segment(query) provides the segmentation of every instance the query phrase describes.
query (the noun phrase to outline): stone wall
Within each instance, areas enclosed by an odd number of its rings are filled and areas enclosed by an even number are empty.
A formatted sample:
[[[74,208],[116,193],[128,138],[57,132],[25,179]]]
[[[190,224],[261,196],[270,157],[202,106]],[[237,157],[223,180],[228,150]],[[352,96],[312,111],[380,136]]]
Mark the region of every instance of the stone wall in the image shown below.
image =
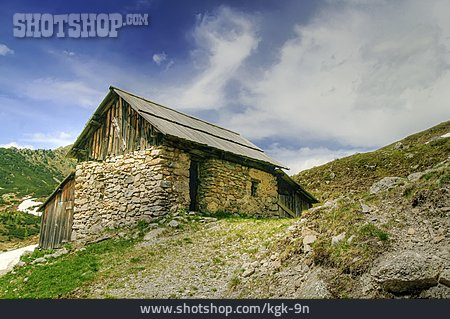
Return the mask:
[[[91,161],[79,163],[76,168],[75,181],[75,198],[72,240],[85,238],[104,229],[120,227],[136,224],[141,219],[150,220],[174,210],[189,207],[189,168],[190,162],[189,155],[177,149],[165,146],[156,146],[150,149],[120,156],[109,158],[102,162]]]
[[[278,211],[277,202],[278,198],[276,177],[269,173],[256,169],[247,167],[239,164],[217,159],[209,159],[200,163],[199,202],[200,210],[213,213],[221,211],[234,213],[237,212],[253,214],[259,216],[278,215]],[[258,182],[255,197],[251,194],[252,181]]]

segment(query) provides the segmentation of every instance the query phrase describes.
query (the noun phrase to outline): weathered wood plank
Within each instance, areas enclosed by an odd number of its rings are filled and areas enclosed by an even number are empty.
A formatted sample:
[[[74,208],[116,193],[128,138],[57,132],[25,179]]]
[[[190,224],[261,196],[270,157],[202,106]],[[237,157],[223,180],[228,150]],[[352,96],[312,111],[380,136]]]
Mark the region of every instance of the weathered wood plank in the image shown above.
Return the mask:
[[[292,217],[296,217],[296,214],[289,208],[283,203],[281,201],[277,201],[279,202],[277,203],[279,207],[280,207],[287,213]]]
[[[92,130],[89,136],[84,143],[87,160],[103,160],[110,156],[115,156],[133,152],[137,150],[143,150],[158,143],[158,136],[157,132],[152,125],[139,115],[126,101],[119,97],[113,102],[108,107],[96,120],[101,125],[97,128]]]
[[[57,192],[53,198],[47,205],[42,219],[41,230],[39,241],[39,246],[44,249],[54,248],[58,248],[65,242],[70,240],[72,230],[73,218],[74,182],[72,179],[64,185],[62,189]]]

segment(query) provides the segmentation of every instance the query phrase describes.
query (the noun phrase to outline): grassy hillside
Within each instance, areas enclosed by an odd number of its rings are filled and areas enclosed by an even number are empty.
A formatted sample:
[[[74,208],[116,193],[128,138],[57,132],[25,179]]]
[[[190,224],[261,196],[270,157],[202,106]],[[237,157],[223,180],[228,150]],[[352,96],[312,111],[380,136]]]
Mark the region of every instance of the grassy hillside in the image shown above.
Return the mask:
[[[75,166],[75,161],[65,158],[69,146],[63,148],[59,148],[55,150],[36,150],[9,148],[0,148],[0,205],[5,204],[6,198],[1,198],[2,195],[12,193],[17,196],[32,195],[36,197],[45,197],[49,195],[57,185]]]
[[[405,177],[410,173],[422,171],[430,168],[434,165],[447,159],[450,155],[450,138],[438,138],[443,135],[450,132],[450,120],[424,131],[410,136],[402,140],[372,152],[358,154],[335,160],[324,165],[301,172],[292,177],[322,201],[336,198],[342,195],[353,194],[367,191],[374,182],[386,176],[394,176]]]

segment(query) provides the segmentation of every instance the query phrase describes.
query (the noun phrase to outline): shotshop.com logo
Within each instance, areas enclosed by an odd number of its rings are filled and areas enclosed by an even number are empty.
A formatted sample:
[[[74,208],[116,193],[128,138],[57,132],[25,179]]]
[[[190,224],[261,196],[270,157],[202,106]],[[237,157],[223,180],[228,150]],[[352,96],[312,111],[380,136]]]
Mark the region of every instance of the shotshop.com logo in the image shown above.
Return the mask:
[[[118,37],[118,30],[123,26],[131,25],[136,26],[148,25],[148,14],[129,14],[123,15],[119,13],[115,13],[107,14],[103,13],[97,14],[91,13],[73,14],[65,14],[55,15],[46,13],[42,14],[38,13],[15,13],[13,16],[13,23],[14,27],[13,32],[14,37],[24,38],[22,37],[45,38],[54,36],[59,37],[82,38],[97,37]]]

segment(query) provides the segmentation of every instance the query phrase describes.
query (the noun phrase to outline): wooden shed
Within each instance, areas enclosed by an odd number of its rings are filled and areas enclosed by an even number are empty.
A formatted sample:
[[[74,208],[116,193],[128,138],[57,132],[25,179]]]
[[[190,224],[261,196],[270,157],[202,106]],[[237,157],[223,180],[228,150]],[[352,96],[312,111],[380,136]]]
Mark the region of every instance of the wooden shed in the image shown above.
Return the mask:
[[[44,249],[57,248],[70,241],[72,228],[74,201],[74,172],[73,174],[68,175],[55,191],[54,191],[42,205],[43,210],[39,242],[39,247]]]

